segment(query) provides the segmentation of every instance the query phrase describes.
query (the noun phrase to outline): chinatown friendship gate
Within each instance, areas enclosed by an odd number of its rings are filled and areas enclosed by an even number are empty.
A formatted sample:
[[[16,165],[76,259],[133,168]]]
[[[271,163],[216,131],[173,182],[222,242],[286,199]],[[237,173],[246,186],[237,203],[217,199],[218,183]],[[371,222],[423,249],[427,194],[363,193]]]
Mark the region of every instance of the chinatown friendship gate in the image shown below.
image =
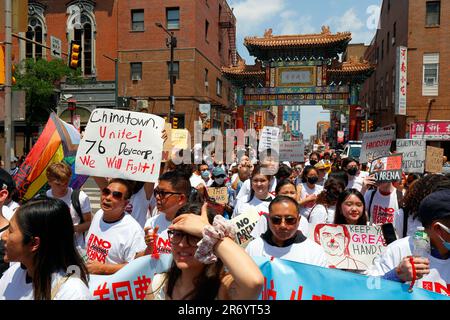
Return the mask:
[[[327,26],[323,26],[321,34],[289,35],[274,36],[271,29],[265,32],[263,37],[246,37],[243,42],[251,55],[256,57],[256,65],[246,65],[244,60],[240,58],[237,66],[223,67],[222,74],[236,87],[237,97],[237,108],[236,127],[246,130],[251,128],[260,129],[265,125],[282,127],[290,133],[290,140],[299,140],[299,130],[293,130],[289,125],[289,117],[299,120],[300,111],[299,106],[313,105],[321,105],[331,113],[331,127],[328,131],[328,139],[331,145],[337,142],[337,134],[339,130],[346,131],[346,138],[350,141],[358,138],[359,128],[358,113],[362,111],[358,104],[359,87],[370,75],[375,69],[370,64],[357,58],[352,57],[340,63],[338,55],[346,52],[348,44],[351,39],[351,32],[345,32],[332,34]],[[341,122],[341,115],[345,115],[346,122]],[[283,127],[283,120],[288,123]]]

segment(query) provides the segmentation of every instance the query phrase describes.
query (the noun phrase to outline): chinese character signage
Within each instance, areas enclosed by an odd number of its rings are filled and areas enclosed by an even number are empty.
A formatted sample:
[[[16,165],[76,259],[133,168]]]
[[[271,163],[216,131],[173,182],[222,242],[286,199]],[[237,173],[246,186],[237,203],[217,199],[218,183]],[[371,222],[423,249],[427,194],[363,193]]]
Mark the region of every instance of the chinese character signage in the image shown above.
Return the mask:
[[[429,122],[421,121],[411,123],[410,128],[410,135],[412,139],[420,139],[440,141],[446,141],[450,140],[450,121],[431,121]]]
[[[397,55],[396,76],[395,99],[395,115],[406,115],[406,106],[407,84],[407,47],[401,46],[397,48]]]

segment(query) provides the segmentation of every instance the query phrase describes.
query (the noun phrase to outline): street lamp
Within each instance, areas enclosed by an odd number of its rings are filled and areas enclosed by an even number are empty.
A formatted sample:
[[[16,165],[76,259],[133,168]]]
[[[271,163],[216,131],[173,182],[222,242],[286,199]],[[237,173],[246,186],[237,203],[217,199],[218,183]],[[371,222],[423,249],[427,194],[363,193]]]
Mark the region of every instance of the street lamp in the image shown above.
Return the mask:
[[[170,107],[168,115],[168,122],[172,124],[172,117],[175,112],[175,98],[173,92],[174,79],[173,70],[174,49],[177,45],[177,38],[175,37],[173,32],[169,32],[160,22],[156,22],[155,25],[163,30],[168,34],[170,38],[167,42],[167,46],[170,47],[170,78],[169,76],[170,84],[170,94],[169,98],[170,102]]]

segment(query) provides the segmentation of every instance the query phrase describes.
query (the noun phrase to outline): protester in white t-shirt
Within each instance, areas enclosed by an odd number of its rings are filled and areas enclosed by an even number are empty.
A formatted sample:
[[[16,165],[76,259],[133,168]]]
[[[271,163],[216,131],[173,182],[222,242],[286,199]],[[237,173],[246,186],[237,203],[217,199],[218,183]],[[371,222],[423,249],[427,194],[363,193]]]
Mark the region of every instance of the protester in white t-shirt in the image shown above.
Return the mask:
[[[79,213],[76,211],[72,198],[73,189],[69,185],[72,174],[70,166],[62,162],[54,163],[49,166],[46,171],[46,175],[50,188],[46,193],[46,197],[56,198],[64,201],[69,206],[75,232],[74,236],[75,246],[82,248],[86,247],[84,239],[85,233],[90,227],[92,217],[90,201],[87,195],[80,189],[78,198],[81,212]],[[81,221],[81,217],[83,218],[83,222]]]
[[[317,186],[318,176],[318,170],[311,166],[306,166],[302,173],[302,183],[297,185],[297,194],[300,206],[300,214],[307,219],[311,210],[314,206],[318,194],[322,193],[323,187],[318,185]]]
[[[365,203],[367,210],[368,217],[370,222],[377,225],[382,225],[388,223],[394,223],[394,214],[399,208],[399,197],[401,197],[401,192],[397,192],[397,189],[389,181],[384,183],[378,183],[378,188],[375,190],[373,189],[366,192],[364,196]]]
[[[414,281],[414,286],[445,295],[450,296],[450,189],[443,189],[432,193],[423,200],[419,207],[418,216],[424,227],[430,239],[431,247],[430,253],[425,256],[414,256],[414,248],[413,237],[409,236],[395,241],[388,246],[382,255],[375,259],[373,266],[367,271],[368,275],[375,276],[382,276],[387,279],[405,282]],[[413,278],[416,272],[416,279]]]
[[[106,275],[115,273],[135,258],[138,252],[145,250],[144,231],[134,218],[125,212],[131,193],[131,185],[125,180],[116,178],[111,180],[108,186],[102,190],[101,201],[101,209],[95,215],[90,228],[86,237],[86,253],[88,260],[87,265],[89,273]]]
[[[359,164],[355,159],[351,158],[346,158],[342,160],[342,169],[347,173],[348,179],[348,183],[345,189],[355,189],[359,191],[364,195],[369,186],[375,186],[375,182],[374,178],[364,171],[360,171]]]
[[[315,225],[321,223],[334,223],[334,219],[336,207],[337,200],[341,192],[343,192],[345,188],[344,182],[342,180],[332,177],[327,180],[324,186],[324,190],[319,194],[317,198],[316,203],[313,208],[312,208],[308,217],[308,220],[311,225]]]
[[[88,286],[87,270],[73,242],[73,225],[68,206],[62,200],[49,198],[41,200],[33,200],[25,204],[18,209],[10,222],[9,228],[2,236],[2,240],[6,242],[5,262],[17,262],[6,271],[0,281],[0,300],[81,300],[92,299]],[[76,273],[71,272],[76,269]]]
[[[9,221],[13,214],[11,210],[6,206],[4,205],[5,201],[9,198],[9,190],[11,190],[10,186],[14,185],[14,182],[10,174],[4,169],[0,168],[0,236],[2,236],[4,232],[8,229],[9,225]],[[2,240],[0,240],[0,278],[3,272],[9,268],[9,263],[4,261],[5,249],[5,242]]]
[[[249,243],[246,248],[246,252],[251,256],[261,256],[271,258],[276,258],[314,265],[323,267],[327,267],[327,258],[322,247],[306,237],[302,232],[298,230],[301,217],[298,212],[299,212],[298,204],[295,199],[287,196],[277,196],[270,205],[269,210],[269,223],[267,231],[259,237]]]

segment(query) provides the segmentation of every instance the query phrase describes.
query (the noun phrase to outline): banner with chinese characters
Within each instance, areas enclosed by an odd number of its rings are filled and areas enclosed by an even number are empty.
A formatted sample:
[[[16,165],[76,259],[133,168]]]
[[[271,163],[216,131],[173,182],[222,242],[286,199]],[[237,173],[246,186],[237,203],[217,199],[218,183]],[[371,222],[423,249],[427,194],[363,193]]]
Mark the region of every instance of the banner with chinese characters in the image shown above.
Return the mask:
[[[432,121],[428,122],[422,121],[418,121],[410,123],[410,138],[415,139],[421,139],[439,141],[450,141],[450,121]]]
[[[399,46],[397,49],[397,55],[396,76],[395,105],[395,115],[406,115],[406,109],[407,87],[407,47]]]

